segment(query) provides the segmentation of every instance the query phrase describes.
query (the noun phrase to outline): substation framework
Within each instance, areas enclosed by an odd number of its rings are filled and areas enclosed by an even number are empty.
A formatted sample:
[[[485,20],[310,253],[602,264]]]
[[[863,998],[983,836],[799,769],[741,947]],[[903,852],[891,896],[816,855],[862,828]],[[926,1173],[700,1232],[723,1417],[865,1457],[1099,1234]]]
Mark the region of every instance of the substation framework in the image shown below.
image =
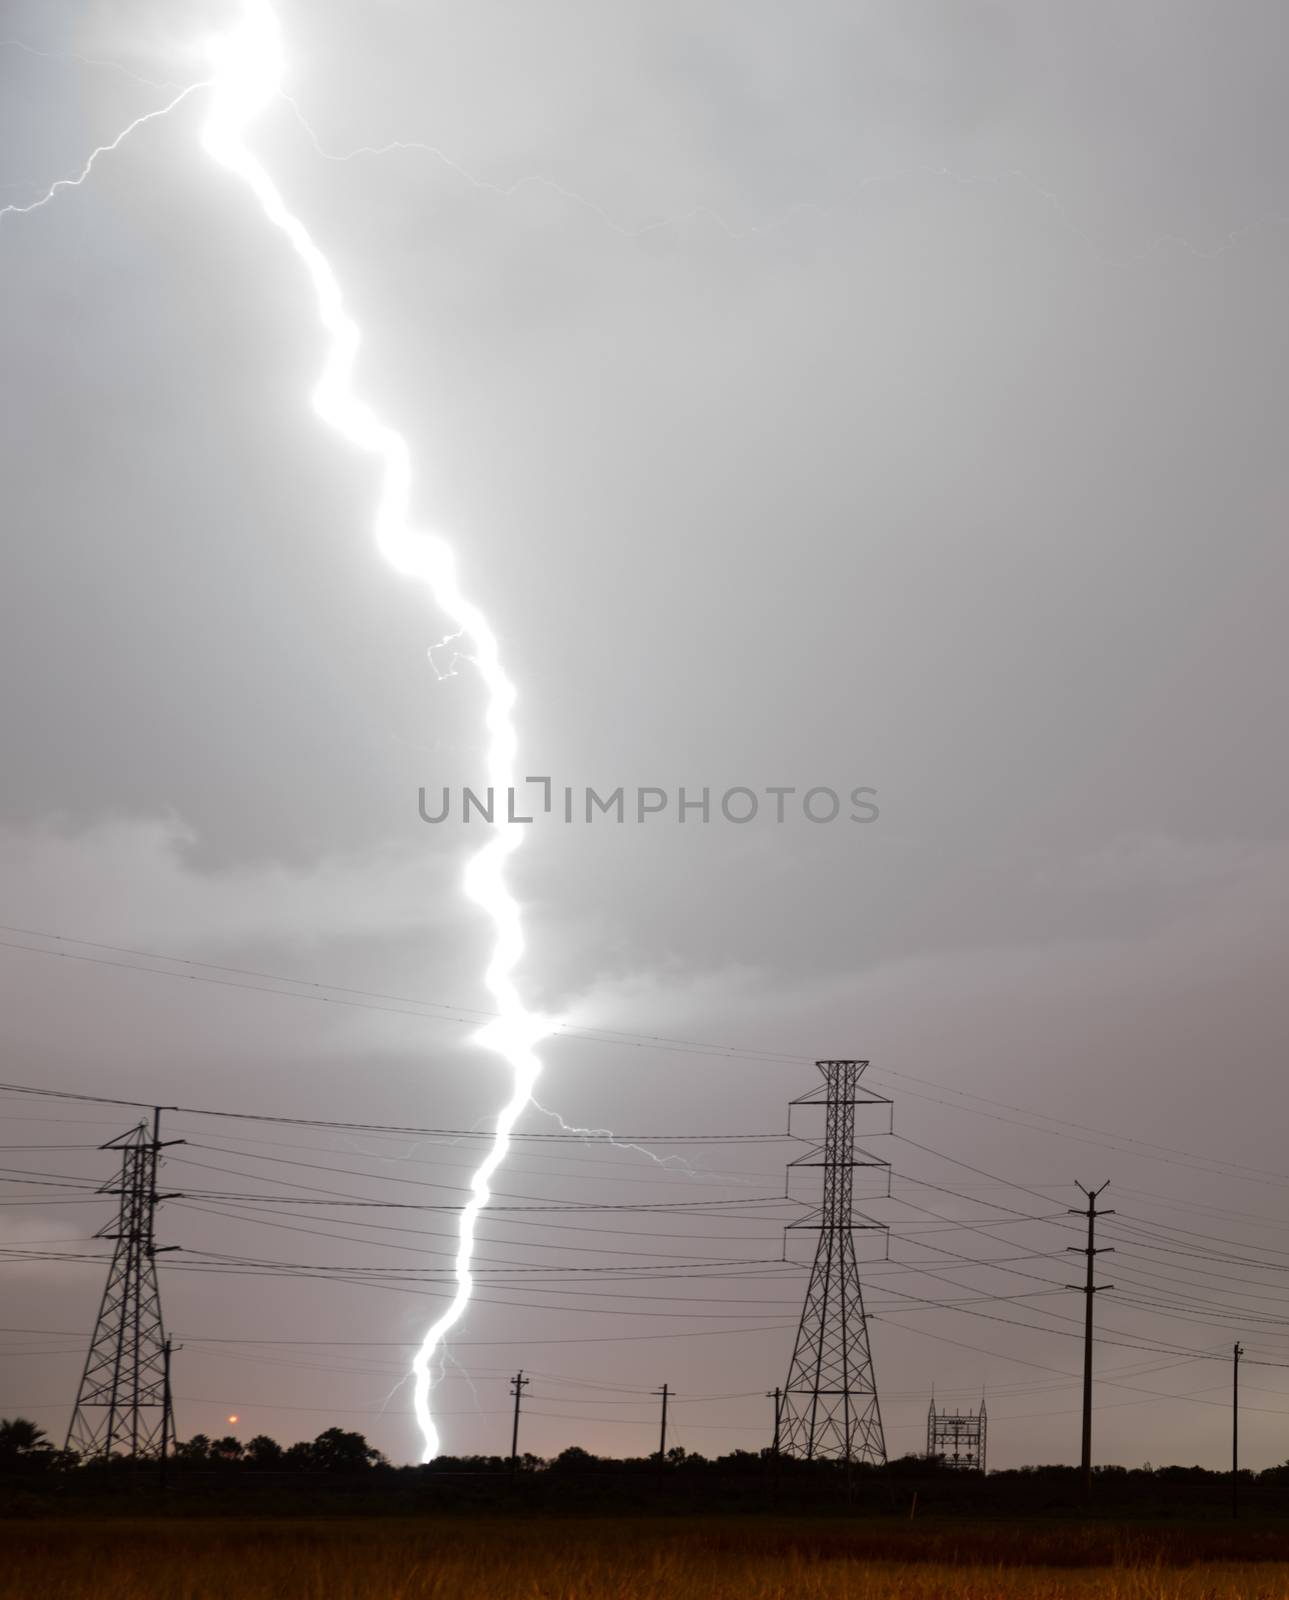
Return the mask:
[[[952,1470],[986,1472],[987,1416],[985,1401],[982,1394],[980,1409],[974,1412],[949,1411],[937,1408],[933,1395],[928,1412],[926,1455],[931,1459],[940,1458],[945,1467]]]

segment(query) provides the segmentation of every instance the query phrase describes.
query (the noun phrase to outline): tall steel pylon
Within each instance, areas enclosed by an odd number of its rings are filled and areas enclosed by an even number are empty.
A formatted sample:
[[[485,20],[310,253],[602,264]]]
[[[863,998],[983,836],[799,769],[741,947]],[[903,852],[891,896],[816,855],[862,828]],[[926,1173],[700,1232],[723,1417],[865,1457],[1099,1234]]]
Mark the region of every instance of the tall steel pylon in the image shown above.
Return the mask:
[[[817,1060],[824,1087],[796,1099],[791,1105],[826,1104],[825,1138],[790,1166],[823,1168],[822,1204],[791,1228],[818,1230],[819,1238],[783,1396],[781,1429],[783,1453],[808,1459],[831,1458],[884,1464],[886,1450],[853,1235],[855,1229],[885,1229],[865,1216],[857,1220],[853,1208],[853,1171],[858,1166],[889,1169],[889,1164],[854,1148],[856,1105],[891,1107],[889,1099],[858,1089],[859,1079],[869,1062],[861,1060]]]
[[[97,1237],[115,1240],[114,1251],[67,1438],[67,1447],[85,1457],[164,1458],[175,1435],[169,1376],[169,1346],[164,1330],[155,1262],[155,1211],[158,1203],[157,1176],[162,1145],[158,1109],[150,1131],[145,1122],[100,1148],[121,1151],[120,1183],[105,1185],[100,1192],[120,1196],[115,1231],[101,1230]]]

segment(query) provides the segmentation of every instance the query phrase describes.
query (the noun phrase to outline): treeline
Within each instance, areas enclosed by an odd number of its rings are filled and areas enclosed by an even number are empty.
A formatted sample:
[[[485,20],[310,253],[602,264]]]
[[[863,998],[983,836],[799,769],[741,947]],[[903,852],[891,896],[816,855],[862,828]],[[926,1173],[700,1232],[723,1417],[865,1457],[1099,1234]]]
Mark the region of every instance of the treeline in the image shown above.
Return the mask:
[[[772,1451],[738,1451],[711,1460],[676,1446],[665,1457],[605,1458],[573,1445],[550,1460],[527,1454],[512,1463],[504,1456],[441,1456],[426,1466],[392,1466],[360,1433],[329,1427],[311,1441],[284,1446],[264,1434],[247,1441],[198,1435],[178,1444],[168,1461],[85,1460],[58,1449],[30,1421],[0,1420],[0,1511],[136,1509],[160,1495],[169,1509],[182,1513],[414,1513],[444,1511],[773,1511],[901,1516],[1082,1516],[1088,1513],[1077,1468],[1040,1465],[985,1474],[951,1469],[941,1460],[909,1455],[879,1467],[775,1457]],[[1231,1474],[1191,1466],[1139,1467],[1100,1467],[1094,1474],[1092,1509],[1098,1515],[1127,1518],[1216,1520],[1232,1514]],[[1289,1462],[1259,1473],[1242,1472],[1238,1486],[1243,1513],[1251,1518],[1289,1519]]]
[[[311,1441],[301,1441],[285,1447],[267,1435],[258,1435],[244,1443],[231,1435],[214,1441],[200,1434],[175,1446],[175,1462],[208,1467],[244,1467],[254,1470],[310,1470],[360,1472],[371,1467],[388,1465],[385,1457],[360,1434],[335,1427],[326,1430]]]
[[[169,1460],[178,1469],[185,1467],[223,1469],[242,1468],[284,1472],[307,1471],[359,1473],[375,1467],[389,1467],[385,1457],[360,1434],[332,1426],[313,1439],[286,1446],[263,1434],[244,1442],[233,1436],[213,1440],[201,1433],[174,1445]],[[0,1472],[32,1474],[131,1466],[129,1462],[84,1462],[75,1451],[56,1448],[43,1429],[25,1418],[0,1419]]]

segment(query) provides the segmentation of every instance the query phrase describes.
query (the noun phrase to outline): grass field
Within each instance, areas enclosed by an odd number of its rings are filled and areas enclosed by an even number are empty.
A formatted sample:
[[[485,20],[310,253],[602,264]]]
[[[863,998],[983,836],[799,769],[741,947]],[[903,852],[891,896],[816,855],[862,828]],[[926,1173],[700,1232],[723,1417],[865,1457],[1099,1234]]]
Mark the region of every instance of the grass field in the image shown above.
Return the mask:
[[[794,1522],[765,1519],[492,1519],[381,1519],[317,1521],[20,1521],[0,1523],[0,1600],[358,1600],[666,1600],[691,1596],[711,1600],[841,1600],[1063,1600],[1285,1600],[1289,1595],[1289,1538],[1273,1530],[1170,1529],[1138,1530],[1010,1525],[897,1525]]]

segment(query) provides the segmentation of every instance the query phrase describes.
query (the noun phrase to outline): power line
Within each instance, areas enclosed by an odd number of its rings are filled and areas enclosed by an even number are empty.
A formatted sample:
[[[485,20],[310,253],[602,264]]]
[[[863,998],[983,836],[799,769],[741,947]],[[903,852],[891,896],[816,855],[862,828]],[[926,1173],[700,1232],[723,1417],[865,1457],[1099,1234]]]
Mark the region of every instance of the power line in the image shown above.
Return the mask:
[[[193,981],[204,981],[292,998],[314,999],[333,1004],[357,1004],[372,1009],[391,1009],[389,1002],[419,1008],[402,1014],[427,1017],[434,1012],[446,1013],[442,1020],[468,1021],[492,1018],[493,1012],[454,1003],[419,999],[212,963],[185,957],[2,924],[0,930],[61,945],[72,944],[144,960],[169,962],[187,969],[177,972],[58,950],[0,940],[1,947]],[[1278,1187],[1289,1186],[1289,1176],[1105,1130],[945,1084],[902,1069],[885,1068],[875,1076],[923,1084],[949,1094],[1057,1125],[1050,1129],[1030,1123],[1013,1124],[1053,1137],[1064,1137],[1121,1151],[1125,1144],[1151,1159],[1204,1171],[1228,1171],[1247,1176],[1244,1181],[1269,1182]],[[599,1043],[671,1050],[717,1058],[746,1060],[767,1065],[807,1065],[808,1058],[785,1052],[779,1053],[666,1036],[565,1024],[558,1029],[560,1035]],[[255,977],[264,982],[294,986],[278,990],[231,982],[234,977]],[[1013,1119],[960,1103],[957,1109],[1007,1124]],[[104,1097],[68,1097],[141,1107],[141,1102],[109,1101]],[[430,1130],[381,1129],[370,1127],[360,1131],[434,1132]],[[922,1099],[933,1098],[904,1087],[903,1092]],[[256,1118],[252,1120],[303,1121],[307,1119]],[[660,1136],[629,1136],[634,1140],[649,1138],[661,1143]],[[561,1135],[527,1135],[532,1138],[557,1138]],[[192,1114],[240,1115],[198,1111]],[[223,978],[210,977],[211,973],[225,974]],[[337,1126],[314,1122],[313,1126]],[[768,1142],[772,1136],[758,1136]]]
[[[490,1130],[437,1128],[350,1122],[244,1112],[223,1109],[176,1105],[162,1108],[181,1114],[278,1125],[300,1126],[339,1131],[424,1138],[492,1139]],[[758,1133],[704,1135],[688,1133],[602,1133],[595,1130],[586,1133],[574,1132],[546,1133],[516,1132],[510,1138],[526,1142],[563,1143],[639,1143],[703,1145],[785,1143],[788,1137],[784,1134]],[[150,1102],[0,1082],[0,1091],[30,1097],[111,1105],[131,1109],[151,1109]]]
[[[507,1290],[506,1295],[486,1294],[477,1297],[481,1305],[565,1313],[576,1309],[631,1322],[638,1317],[721,1322],[725,1326],[660,1333],[543,1339],[530,1338],[453,1341],[455,1345],[503,1348],[543,1344],[602,1345],[671,1338],[728,1337],[733,1333],[780,1333],[786,1324],[742,1326],[770,1308],[790,1301],[722,1298],[718,1289],[699,1296],[638,1293],[629,1288],[577,1289],[562,1284],[644,1285],[652,1281],[701,1281],[709,1284],[721,1277],[763,1281],[793,1269],[772,1258],[708,1259],[688,1255],[682,1259],[656,1251],[629,1250],[616,1244],[622,1230],[611,1228],[583,1228],[543,1221],[526,1221],[516,1213],[533,1212],[548,1216],[560,1212],[606,1213],[620,1211],[647,1216],[654,1211],[675,1211],[697,1218],[703,1216],[734,1223],[765,1223],[768,1209],[785,1203],[782,1195],[757,1195],[734,1199],[690,1200],[636,1204],[624,1202],[600,1205],[589,1202],[552,1201],[528,1195],[502,1196],[521,1203],[501,1207],[492,1220],[500,1227],[558,1228],[615,1239],[609,1246],[588,1246],[533,1240],[543,1250],[650,1258],[637,1266],[624,1260],[578,1267],[554,1261],[536,1266],[496,1256],[480,1261],[480,1274],[487,1288]],[[954,1219],[897,1195],[895,1202],[927,1217],[930,1223],[896,1223],[895,1233],[919,1249],[933,1252],[933,1258],[923,1264],[900,1258],[876,1265],[874,1275],[884,1280],[870,1315],[877,1321],[969,1349],[979,1348],[896,1320],[903,1314],[954,1311],[1022,1329],[1029,1334],[1056,1333],[1069,1338],[1077,1335],[1051,1323],[1077,1320],[1034,1304],[1037,1299],[1060,1290],[1060,1284],[1011,1263],[1051,1259],[1044,1251],[990,1258],[963,1254],[933,1241],[936,1234],[970,1232],[1005,1245],[1010,1242],[987,1230],[1031,1225],[1065,1226],[1063,1219],[1034,1214],[904,1173],[895,1174],[898,1183],[933,1191],[994,1213],[993,1217]],[[280,1281],[301,1277],[413,1294],[431,1293],[445,1278],[443,1268],[430,1265],[418,1271],[394,1266],[365,1266],[342,1263],[278,1261],[211,1250],[192,1249],[172,1269],[195,1274],[272,1277]],[[1285,1270],[1281,1261],[1254,1259],[1257,1254],[1283,1256],[1289,1253],[1258,1245],[1242,1245],[1238,1240],[1126,1217],[1113,1224],[1114,1237],[1134,1241],[1140,1248],[1204,1263],[1227,1264],[1265,1273]],[[377,1207],[382,1210],[454,1211],[456,1206],[417,1206],[322,1188],[311,1196],[292,1193],[269,1195],[195,1191],[186,1210],[271,1227],[283,1227],[269,1216],[291,1217],[304,1222],[308,1217],[282,1207],[327,1205]],[[1132,1311],[1228,1328],[1232,1309],[1255,1328],[1278,1329],[1286,1320],[1267,1312],[1245,1311],[1201,1298],[1185,1280],[1173,1280],[1176,1290],[1167,1287],[1151,1299],[1117,1292],[1112,1301]],[[490,1136],[477,1130],[401,1128],[391,1125],[326,1122],[317,1119],[265,1116],[241,1112],[179,1108],[192,1117],[215,1116],[270,1125],[290,1125],[339,1132],[422,1139],[467,1139]],[[297,1160],[193,1142],[193,1150],[350,1178],[379,1186],[394,1184],[449,1191],[463,1186],[429,1182],[389,1172],[370,1172],[321,1161]],[[1207,1351],[1192,1350],[1178,1344],[1152,1343],[1125,1330],[1108,1329],[1098,1335],[1095,1343],[1170,1358],[1162,1368],[1197,1360],[1230,1359]],[[1003,1178],[939,1150],[897,1135],[906,1146],[1050,1206],[1052,1198],[1039,1189]],[[1020,1292],[974,1293],[974,1283],[943,1276],[935,1267],[947,1273],[974,1274],[977,1269],[1013,1273],[1042,1287]],[[724,1135],[618,1135],[622,1140],[687,1143],[777,1143],[785,1136],[764,1134]],[[71,1175],[35,1174],[29,1169],[9,1169],[0,1181],[25,1182],[44,1188],[88,1185],[93,1181]],[[898,1279],[906,1273],[949,1285],[951,1294],[919,1296],[899,1289],[889,1282],[888,1265]],[[195,1169],[223,1173],[288,1189],[305,1187],[295,1180],[266,1178],[260,1173],[193,1161]],[[45,1255],[35,1254],[42,1242],[34,1240],[12,1252],[10,1259],[77,1261],[102,1260],[64,1250]],[[99,1096],[84,1096],[7,1084],[8,1092],[107,1105],[132,1104]],[[386,1249],[410,1252],[413,1246],[296,1226],[289,1231],[322,1234],[366,1247],[377,1244]],[[417,1237],[453,1237],[416,1229],[355,1221],[349,1225],[369,1232],[413,1234]],[[549,1144],[588,1143],[586,1136],[563,1133],[529,1135],[529,1139]],[[1247,1279],[1216,1272],[1227,1282],[1244,1285],[1245,1296],[1281,1303],[1275,1295],[1258,1295]],[[629,1233],[631,1240],[704,1237],[693,1233],[665,1234],[648,1231]],[[684,1310],[630,1309],[621,1302],[639,1302],[668,1301]],[[583,1174],[540,1173],[542,1180],[584,1182]],[[58,1151],[90,1148],[86,1146],[15,1146],[2,1148]],[[1146,1393],[1145,1399],[1115,1403],[1139,1404],[1184,1396]],[[1269,1360],[1249,1362],[1269,1368],[1289,1369],[1289,1361]],[[1005,1359],[1054,1373],[1058,1370],[1008,1355]],[[555,1292],[558,1304],[533,1301],[533,1294]],[[700,1309],[714,1300],[732,1308],[726,1312]],[[309,1145],[296,1145],[302,1152],[341,1155]],[[325,1370],[361,1376],[359,1369],[341,1366]],[[99,1194],[96,1188],[93,1196],[69,1198],[65,1203],[89,1203]],[[1206,1313],[1226,1316],[1222,1324],[1207,1324]],[[388,1157],[360,1153],[359,1159],[383,1163]],[[211,1341],[257,1347],[267,1341]],[[406,1349],[417,1341],[390,1341],[388,1347]],[[569,1398],[567,1402],[593,1407],[598,1400]],[[249,1208],[241,1214],[213,1208],[241,1205]],[[609,1182],[651,1181],[613,1176]],[[1005,1315],[1000,1308],[1014,1306],[1020,1315]],[[621,1418],[586,1418],[610,1424]],[[1122,1256],[1129,1261],[1140,1259],[1126,1249]],[[618,1402],[624,1408],[645,1402]],[[1218,1404],[1195,1397],[1195,1404]],[[1117,1378],[1108,1374],[1103,1381],[1114,1384]],[[730,1233],[705,1237],[731,1239]],[[351,1342],[334,1341],[338,1347],[350,1346]],[[429,1255],[450,1254],[430,1249]],[[563,1416],[534,1411],[533,1415]]]
[[[0,932],[130,956],[141,960],[166,962],[188,969],[181,972],[62,949],[51,949],[0,939],[0,947],[82,963],[263,994],[387,1012],[430,1020],[482,1024],[495,1018],[497,1012],[453,1002],[433,1001],[200,961],[196,959],[0,924]],[[558,1024],[554,1034],[599,1043],[617,1043],[637,1048],[660,1048],[690,1054],[751,1059],[770,1064],[799,1065],[806,1058],[677,1038],[571,1024]],[[260,983],[235,982],[239,977],[260,978]],[[287,989],[265,987],[274,984],[292,985]]]

